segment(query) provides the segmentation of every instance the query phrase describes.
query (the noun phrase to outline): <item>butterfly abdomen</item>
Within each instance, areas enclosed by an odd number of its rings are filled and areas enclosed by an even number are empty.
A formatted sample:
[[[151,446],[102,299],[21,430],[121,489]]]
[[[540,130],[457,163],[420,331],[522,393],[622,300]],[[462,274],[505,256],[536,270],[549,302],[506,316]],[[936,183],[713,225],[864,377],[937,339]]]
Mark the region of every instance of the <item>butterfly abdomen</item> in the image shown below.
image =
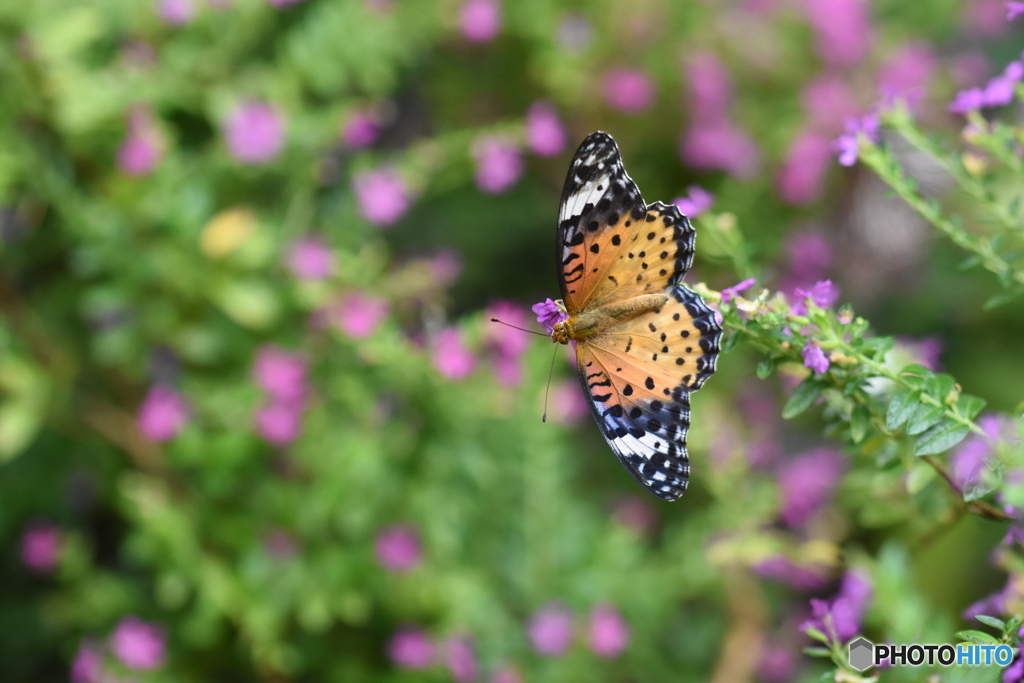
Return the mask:
[[[600,334],[609,328],[634,319],[646,313],[659,311],[668,300],[668,296],[664,294],[645,295],[611,303],[592,310],[583,312],[564,321],[564,328],[566,340],[573,340],[582,341]]]

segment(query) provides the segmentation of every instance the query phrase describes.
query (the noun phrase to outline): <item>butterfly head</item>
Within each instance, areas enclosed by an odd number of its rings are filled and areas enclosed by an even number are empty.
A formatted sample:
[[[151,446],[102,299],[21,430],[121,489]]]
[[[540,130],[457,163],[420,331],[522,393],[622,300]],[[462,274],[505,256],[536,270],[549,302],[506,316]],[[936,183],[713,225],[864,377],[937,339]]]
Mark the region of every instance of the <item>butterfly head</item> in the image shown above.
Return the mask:
[[[570,331],[566,323],[569,322],[564,320],[555,323],[553,326],[552,337],[552,341],[556,343],[567,344],[571,340]]]

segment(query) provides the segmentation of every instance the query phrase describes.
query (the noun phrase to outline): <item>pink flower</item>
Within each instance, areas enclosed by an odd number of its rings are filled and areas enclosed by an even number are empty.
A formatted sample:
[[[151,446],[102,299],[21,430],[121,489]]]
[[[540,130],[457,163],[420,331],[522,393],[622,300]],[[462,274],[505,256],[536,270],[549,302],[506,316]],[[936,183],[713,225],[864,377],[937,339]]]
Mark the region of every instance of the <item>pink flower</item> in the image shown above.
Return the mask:
[[[786,242],[788,274],[786,285],[780,285],[779,289],[788,294],[797,287],[809,288],[824,278],[832,264],[832,249],[828,241],[818,232],[810,230],[788,236]]]
[[[573,617],[567,608],[556,603],[550,603],[532,615],[527,628],[527,636],[534,650],[539,654],[552,657],[561,655],[567,650],[571,643],[573,636],[572,625]]]
[[[56,566],[58,561],[61,543],[61,533],[57,527],[47,522],[41,522],[28,525],[22,536],[20,553],[22,561],[29,569],[38,574],[50,573]]]
[[[127,668],[137,670],[148,670],[158,668],[163,664],[165,657],[165,645],[163,636],[160,629],[133,616],[129,616],[122,619],[117,626],[111,637],[111,648],[113,653]]]
[[[989,72],[989,64],[984,54],[977,52],[970,52],[956,57],[950,66],[950,73],[955,84],[961,88],[975,85],[983,81]]]
[[[864,0],[803,0],[802,5],[810,23],[815,30],[818,53],[827,64],[838,66],[847,66],[857,64],[868,52],[870,37],[870,25]]]
[[[678,206],[681,212],[689,218],[694,218],[710,208],[714,203],[714,196],[697,185],[691,185],[687,187],[688,195],[685,197],[675,198],[672,202]]]
[[[273,345],[265,344],[258,350],[254,366],[254,375],[258,386],[266,392],[276,401],[292,403],[301,403],[306,393],[306,362],[300,354],[291,353]]]
[[[832,157],[832,142],[829,137],[814,130],[806,130],[794,142],[785,161],[776,178],[779,193],[783,200],[792,205],[802,205],[812,202],[820,197],[824,178]]]
[[[117,153],[117,163],[124,172],[131,176],[147,175],[152,172],[162,159],[164,152],[164,141],[156,127],[152,113],[144,107],[133,107],[129,117],[127,134]]]
[[[485,344],[490,348],[496,376],[500,384],[507,386],[518,386],[521,382],[522,371],[521,360],[523,354],[529,346],[529,335],[514,327],[525,328],[529,325],[529,317],[523,308],[517,304],[507,301],[500,301],[489,305],[485,312],[485,318],[488,322],[484,334]],[[491,323],[490,318],[495,318],[507,324]]]
[[[470,640],[466,638],[452,638],[447,641],[447,666],[455,683],[471,683],[476,680],[478,667],[473,646]]]
[[[526,119],[526,131],[527,143],[533,152],[541,156],[551,156],[559,154],[564,148],[566,144],[566,132],[555,110],[548,102],[538,101],[533,103],[527,112]]]
[[[181,26],[189,23],[193,18],[195,13],[195,9],[191,0],[160,0],[158,4],[158,13],[161,18],[169,24],[177,26]]]
[[[163,386],[158,385],[151,388],[139,408],[137,415],[137,427],[144,437],[152,441],[162,442],[173,439],[189,419],[190,413],[188,405],[182,397],[173,390]]]
[[[791,308],[794,315],[803,316],[807,315],[807,302],[809,298],[816,307],[823,309],[829,308],[839,298],[839,291],[830,280],[823,280],[814,284],[810,289],[796,288],[794,296],[796,301]]]
[[[388,571],[397,572],[409,571],[419,565],[421,561],[421,547],[419,537],[412,528],[405,526],[392,526],[381,530],[377,535],[375,543],[375,555],[378,563]]]
[[[827,578],[828,568],[823,566],[811,565],[806,566],[795,564],[782,555],[776,555],[753,566],[754,573],[763,578],[788,585],[800,591],[813,591],[822,589],[828,582]]]
[[[846,124],[846,132],[835,141],[833,149],[838,152],[839,163],[844,166],[852,166],[858,158],[860,142],[859,136],[862,134],[869,140],[877,143],[878,139],[879,121],[876,115],[868,115],[858,119],[849,119]]]
[[[655,96],[655,90],[651,81],[644,71],[636,69],[612,68],[606,72],[603,83],[603,89],[605,100],[609,106],[627,113],[634,114],[644,111],[653,103]]]
[[[548,409],[548,417],[557,423],[568,426],[576,423],[585,418],[589,413],[589,406],[577,380],[560,380],[552,387]]]
[[[822,507],[827,503],[845,467],[845,461],[839,453],[827,448],[820,448],[787,461],[780,467],[778,476],[781,501],[780,516],[785,523],[792,527],[802,526]]]
[[[391,660],[400,668],[414,670],[425,669],[432,663],[434,656],[434,647],[423,631],[417,628],[404,628],[393,635],[389,642],[388,649],[388,654]]]
[[[987,101],[985,90],[979,87],[976,87],[965,90],[959,91],[952,102],[947,106],[950,112],[963,115],[972,110],[979,110],[985,106]]]
[[[285,446],[295,441],[301,433],[302,405],[297,403],[273,401],[258,409],[255,416],[258,434],[267,442],[277,446]]]
[[[709,127],[717,125],[727,116],[729,106],[733,96],[730,76],[724,65],[714,53],[701,51],[688,60],[686,68],[689,97],[689,108],[691,112],[691,122],[694,127]]]
[[[497,0],[468,0],[462,7],[459,14],[460,24],[464,37],[471,42],[484,43],[493,40],[497,35],[501,26],[501,9]]]
[[[455,328],[446,328],[440,332],[434,342],[432,361],[435,369],[448,379],[454,381],[462,380],[472,372],[476,363],[476,359],[472,352],[465,346],[461,332]]]
[[[740,293],[745,291],[754,285],[756,281],[753,277],[740,282],[734,286],[724,289],[720,292],[722,303],[728,303]]]
[[[759,150],[747,134],[729,121],[724,120],[715,125],[694,127],[688,130],[682,141],[681,154],[684,162],[695,169],[727,172],[739,178],[749,178],[755,173],[760,161]]]
[[[390,312],[390,306],[385,299],[369,295],[356,291],[348,294],[337,306],[334,312],[334,318],[336,323],[345,334],[353,338],[364,338],[371,335]]]
[[[1000,423],[997,417],[990,415],[986,415],[979,420],[979,425],[985,431],[986,435],[971,434],[958,445],[950,457],[950,474],[954,481],[964,490],[974,488],[982,482],[982,475],[987,466],[986,461],[993,448],[994,442],[998,440],[1000,432]]]
[[[759,679],[767,683],[787,683],[795,678],[797,659],[792,649],[788,647],[783,643],[776,642],[770,644],[766,644],[762,649],[757,669]]]
[[[811,599],[812,618],[799,626],[803,632],[813,627],[840,644],[845,643],[860,631],[863,615],[872,597],[873,590],[869,579],[859,572],[851,570],[846,572],[839,592],[831,602],[817,599]]]
[[[288,250],[287,263],[289,268],[296,277],[303,280],[320,280],[328,278],[333,275],[335,263],[334,254],[319,236],[307,236],[292,243]]]
[[[841,130],[845,121],[857,115],[860,108],[848,83],[840,77],[827,74],[817,78],[806,86],[801,95],[802,106],[809,116],[811,127],[837,132]]]
[[[912,43],[900,49],[882,66],[879,78],[879,91],[887,101],[898,97],[912,107],[926,94],[929,83],[936,66],[936,59],[927,43]]]
[[[499,194],[509,189],[516,183],[523,173],[523,161],[517,148],[511,144],[498,138],[484,137],[477,140],[473,146],[473,154],[476,164],[476,184],[481,191],[492,194]]]
[[[251,101],[237,105],[229,115],[223,130],[229,152],[238,161],[244,164],[261,164],[269,162],[278,155],[284,144],[284,121],[276,108],[264,102]]]
[[[805,367],[812,369],[816,373],[823,373],[827,371],[830,365],[829,359],[815,340],[810,339],[801,351],[801,356],[803,357]]]
[[[408,188],[397,172],[389,168],[379,168],[372,171],[357,173],[353,180],[353,187],[360,212],[369,222],[380,225],[390,225],[397,221],[409,208],[410,200]]]
[[[983,35],[992,37],[1000,35],[1007,31],[1007,10],[1004,0],[975,0],[969,7],[969,18],[975,31]]]
[[[538,322],[548,334],[552,334],[555,323],[568,319],[568,314],[552,300],[549,298],[544,301],[536,304],[532,306],[532,310],[537,316]]]
[[[629,627],[618,610],[610,605],[598,605],[593,608],[590,617],[588,643],[591,650],[600,657],[609,658],[614,658],[619,656],[629,643],[630,637]]]
[[[1007,20],[1012,21],[1024,14],[1024,2],[1014,1],[1005,1],[1005,7],[1007,11]]]
[[[71,666],[70,673],[71,683],[102,683],[106,680],[103,674],[103,654],[97,646],[84,640],[79,646]]]
[[[357,112],[349,119],[342,132],[342,139],[346,146],[353,149],[360,149],[372,145],[377,139],[379,132],[377,118],[371,112]]]

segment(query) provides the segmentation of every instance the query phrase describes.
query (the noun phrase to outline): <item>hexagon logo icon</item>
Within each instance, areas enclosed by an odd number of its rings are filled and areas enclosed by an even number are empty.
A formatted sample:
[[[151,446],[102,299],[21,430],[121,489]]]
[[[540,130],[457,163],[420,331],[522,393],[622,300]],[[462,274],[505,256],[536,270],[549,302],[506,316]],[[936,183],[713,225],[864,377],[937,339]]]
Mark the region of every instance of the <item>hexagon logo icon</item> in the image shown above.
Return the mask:
[[[849,660],[850,666],[858,671],[862,672],[870,668],[873,664],[874,644],[862,637],[860,637],[849,644]]]

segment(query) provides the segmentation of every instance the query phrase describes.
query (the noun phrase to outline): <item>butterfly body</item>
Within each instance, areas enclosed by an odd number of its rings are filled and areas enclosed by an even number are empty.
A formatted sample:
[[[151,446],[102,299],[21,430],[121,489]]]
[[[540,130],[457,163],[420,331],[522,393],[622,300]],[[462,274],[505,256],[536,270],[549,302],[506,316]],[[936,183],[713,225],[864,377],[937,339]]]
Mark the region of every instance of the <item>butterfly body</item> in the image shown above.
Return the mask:
[[[637,186],[626,173],[614,139],[599,131],[584,139],[570,166],[562,196],[559,218],[557,252],[560,265],[559,282],[568,318],[554,325],[552,340],[558,343],[576,342],[578,371],[591,411],[619,462],[649,491],[666,500],[676,500],[685,491],[690,476],[686,437],[690,421],[690,394],[700,388],[715,369],[721,332],[713,311],[680,281],[692,263],[695,231],[676,206],[644,202]]]

